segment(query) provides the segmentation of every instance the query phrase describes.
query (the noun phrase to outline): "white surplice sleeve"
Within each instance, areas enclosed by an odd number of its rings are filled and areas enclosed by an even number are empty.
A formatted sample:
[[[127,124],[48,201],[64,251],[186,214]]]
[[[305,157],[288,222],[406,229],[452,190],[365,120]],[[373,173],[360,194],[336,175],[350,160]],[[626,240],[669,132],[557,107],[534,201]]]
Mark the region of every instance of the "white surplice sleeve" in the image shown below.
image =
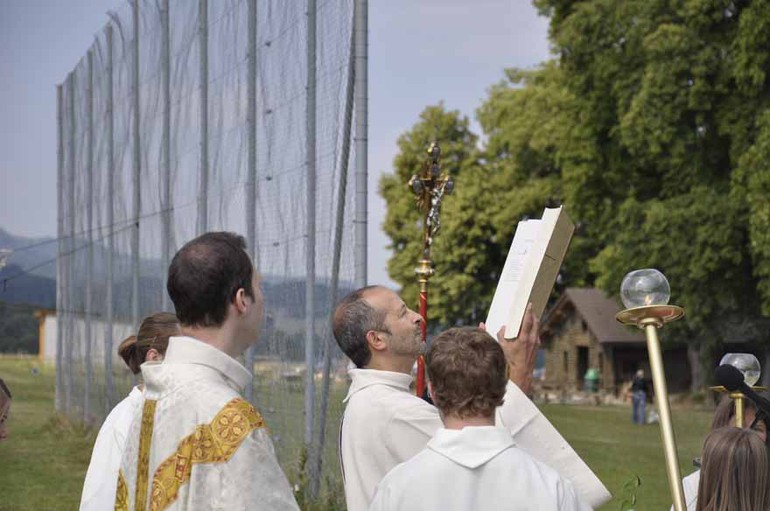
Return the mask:
[[[539,461],[545,463],[571,482],[577,494],[581,500],[596,508],[610,500],[611,496],[607,489],[569,444],[545,417],[528,397],[513,383],[508,381],[503,405],[496,410],[496,425],[507,428],[511,433],[517,446]]]
[[[592,511],[591,507],[580,499],[572,484],[563,478],[558,485],[558,497],[559,511]]]
[[[126,435],[133,419],[133,414],[142,401],[141,392],[135,388],[128,396],[115,406],[103,423],[95,441],[81,496],[80,511],[98,511],[114,508],[118,475],[126,442]]]
[[[390,502],[390,487],[386,484],[381,483],[377,487],[374,497],[368,511],[390,511],[392,510]]]
[[[217,501],[213,509],[233,511],[265,509],[280,511],[298,511],[299,509],[288,481],[276,458],[272,442],[264,427],[252,431],[239,447],[238,450],[228,462],[224,464],[222,472],[222,484],[217,486],[222,490],[220,494],[210,496]]]
[[[118,474],[122,455],[122,451],[116,438],[114,429],[109,424],[105,424],[100,430],[94,445],[83,488],[79,511],[96,511],[114,508]]]
[[[412,399],[408,406],[401,406],[394,413],[388,425],[387,430],[386,446],[396,459],[398,464],[410,459],[425,448],[428,442],[438,430],[443,427],[438,411],[435,407],[422,400]]]

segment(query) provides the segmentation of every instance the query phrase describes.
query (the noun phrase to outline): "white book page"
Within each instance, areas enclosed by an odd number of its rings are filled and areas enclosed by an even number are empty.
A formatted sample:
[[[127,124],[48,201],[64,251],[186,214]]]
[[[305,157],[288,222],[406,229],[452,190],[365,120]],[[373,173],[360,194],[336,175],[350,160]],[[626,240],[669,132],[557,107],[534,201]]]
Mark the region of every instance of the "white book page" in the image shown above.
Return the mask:
[[[504,321],[506,326],[505,339],[512,339],[518,336],[526,307],[530,300],[531,294],[540,268],[560,212],[562,208],[546,208],[538,225],[538,229],[535,238],[525,262],[526,266],[522,272],[518,287],[518,292],[511,297],[508,314]]]
[[[495,337],[500,328],[505,325],[515,298],[518,292],[520,284],[525,275],[524,269],[540,232],[541,220],[528,220],[519,222],[491,304],[485,324],[488,333]]]

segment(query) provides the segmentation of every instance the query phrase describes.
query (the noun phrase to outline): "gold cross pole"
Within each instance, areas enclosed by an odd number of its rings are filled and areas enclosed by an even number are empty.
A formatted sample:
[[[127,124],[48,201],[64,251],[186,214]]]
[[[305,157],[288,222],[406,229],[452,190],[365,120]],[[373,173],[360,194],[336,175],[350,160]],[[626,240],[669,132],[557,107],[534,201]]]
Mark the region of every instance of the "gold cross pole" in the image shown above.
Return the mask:
[[[421,258],[415,271],[420,285],[419,298],[419,312],[423,319],[422,326],[422,341],[426,343],[427,335],[428,305],[428,281],[434,274],[430,251],[433,239],[440,227],[440,209],[444,195],[450,195],[454,188],[454,182],[450,176],[442,172],[440,162],[441,150],[438,143],[434,141],[430,145],[427,151],[429,156],[421,172],[412,176],[408,183],[416,197],[416,203],[419,211],[424,214],[423,227],[423,245]],[[416,392],[418,396],[423,396],[425,388],[425,365],[424,358],[421,354],[417,359],[418,366],[417,371]]]

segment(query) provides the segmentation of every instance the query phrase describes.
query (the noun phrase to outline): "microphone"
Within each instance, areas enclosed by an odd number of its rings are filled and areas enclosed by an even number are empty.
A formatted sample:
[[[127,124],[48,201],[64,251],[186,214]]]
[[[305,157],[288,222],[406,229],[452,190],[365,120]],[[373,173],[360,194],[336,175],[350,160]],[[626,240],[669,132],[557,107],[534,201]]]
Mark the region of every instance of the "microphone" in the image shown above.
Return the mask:
[[[728,364],[717,367],[715,374],[717,382],[731,392],[739,391],[754,402],[760,410],[770,417],[770,402],[758,394],[745,383],[745,379],[743,373],[738,369]]]

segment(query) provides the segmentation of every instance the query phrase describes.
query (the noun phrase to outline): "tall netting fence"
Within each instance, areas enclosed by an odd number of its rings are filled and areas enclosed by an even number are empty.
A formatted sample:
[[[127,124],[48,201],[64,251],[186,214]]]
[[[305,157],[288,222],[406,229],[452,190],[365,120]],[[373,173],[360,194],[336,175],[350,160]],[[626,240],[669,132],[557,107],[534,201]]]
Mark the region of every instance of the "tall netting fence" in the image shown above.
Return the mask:
[[[263,283],[267,312],[259,343],[245,355],[244,362],[256,375],[246,393],[268,422],[280,461],[291,482],[329,499],[340,499],[335,439],[346,387],[345,361],[331,338],[329,317],[334,299],[354,287],[354,215],[355,177],[348,163],[353,161],[352,133],[354,0],[298,1],[272,0],[136,0],[110,13],[108,25],[59,88],[59,244],[56,334],[57,409],[71,416],[97,425],[137,381],[116,354],[120,341],[137,330],[142,318],[158,311],[174,311],[165,291],[166,271],[172,254],[186,242],[204,231],[225,230],[244,234]]]

